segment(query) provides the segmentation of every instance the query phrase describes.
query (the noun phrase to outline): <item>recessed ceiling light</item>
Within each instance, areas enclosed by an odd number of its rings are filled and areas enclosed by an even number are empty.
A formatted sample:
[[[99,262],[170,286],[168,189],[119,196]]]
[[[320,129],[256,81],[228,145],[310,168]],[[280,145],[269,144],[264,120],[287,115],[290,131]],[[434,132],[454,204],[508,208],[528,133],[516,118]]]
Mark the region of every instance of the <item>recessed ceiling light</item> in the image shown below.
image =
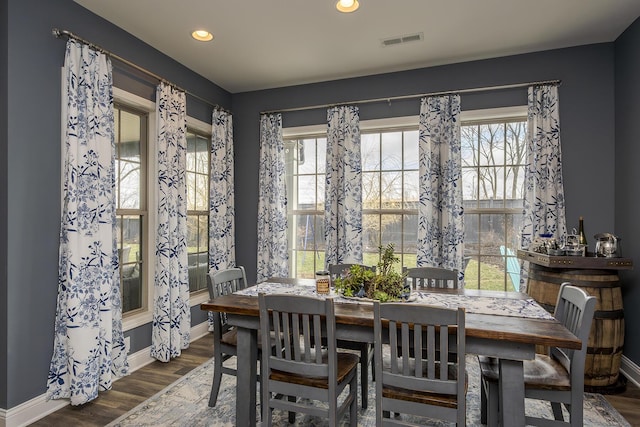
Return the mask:
[[[193,38],[199,41],[209,41],[213,39],[213,34],[205,30],[196,30],[191,33]]]
[[[338,11],[345,13],[353,12],[357,10],[359,8],[359,4],[358,0],[340,0],[336,3],[336,7]]]

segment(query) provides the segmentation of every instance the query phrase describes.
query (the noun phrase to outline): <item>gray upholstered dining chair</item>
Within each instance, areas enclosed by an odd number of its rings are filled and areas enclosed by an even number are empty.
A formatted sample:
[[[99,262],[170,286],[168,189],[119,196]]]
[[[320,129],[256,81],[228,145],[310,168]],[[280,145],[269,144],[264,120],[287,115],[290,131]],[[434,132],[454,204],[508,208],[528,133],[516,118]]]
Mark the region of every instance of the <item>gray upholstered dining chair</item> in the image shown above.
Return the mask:
[[[337,426],[339,420],[349,411],[350,417],[349,422],[351,426],[357,426],[357,369],[359,357],[355,353],[338,352],[336,345],[336,330],[333,298],[323,299],[293,295],[259,294],[260,324],[263,347],[269,344],[270,331],[284,340],[276,340],[276,350],[273,354],[262,352],[261,370],[262,374],[262,423],[267,426],[272,426],[272,413],[274,409],[289,411],[289,422],[294,423],[296,412],[301,412],[329,419],[329,426]],[[339,402],[339,398],[348,386],[348,393]],[[327,405],[319,405],[314,401],[324,401]]]
[[[452,309],[413,304],[374,302],[374,320],[376,387],[376,425],[415,425],[415,421],[390,417],[391,412],[398,414],[441,419],[454,422],[459,426],[465,426],[466,416],[466,397],[467,383],[465,359],[466,344],[465,337],[465,312],[463,308]],[[385,355],[382,349],[388,349],[389,354]],[[455,355],[453,363],[448,355]],[[422,351],[410,351],[415,348]]]
[[[338,340],[338,348],[360,351],[360,368],[361,405],[364,410],[368,407],[368,376],[369,366],[371,366],[372,375],[372,379],[375,380],[374,364],[373,359],[373,347],[371,343],[365,343],[343,340]],[[352,265],[361,265],[364,269],[375,272],[377,266],[368,266],[360,264],[328,264],[331,280],[346,274]]]
[[[208,406],[215,407],[220,387],[222,376],[224,374],[237,376],[236,369],[223,364],[230,358],[237,355],[237,333],[234,327],[227,323],[226,313],[218,312],[213,312],[214,360],[214,366],[213,379]],[[233,268],[210,272],[207,277],[207,284],[210,298],[213,299],[223,295],[226,295],[247,287],[247,282],[244,267],[240,266]],[[258,342],[258,359],[262,348],[260,339]]]
[[[451,270],[439,267],[417,267],[405,269],[407,283],[412,290],[428,288],[449,288],[458,289],[458,270]]]
[[[574,426],[583,426],[584,369],[588,340],[596,302],[596,298],[587,294],[583,290],[566,282],[561,285],[555,310],[554,317],[582,341],[581,350],[572,350],[552,347],[548,355],[537,354],[534,360],[524,362],[525,397],[541,400],[550,401],[555,421],[526,417],[527,425],[565,425],[562,409],[563,404],[569,412],[569,425]],[[491,426],[497,426],[500,409],[498,391],[499,368],[497,359],[479,355],[481,375],[481,421]]]

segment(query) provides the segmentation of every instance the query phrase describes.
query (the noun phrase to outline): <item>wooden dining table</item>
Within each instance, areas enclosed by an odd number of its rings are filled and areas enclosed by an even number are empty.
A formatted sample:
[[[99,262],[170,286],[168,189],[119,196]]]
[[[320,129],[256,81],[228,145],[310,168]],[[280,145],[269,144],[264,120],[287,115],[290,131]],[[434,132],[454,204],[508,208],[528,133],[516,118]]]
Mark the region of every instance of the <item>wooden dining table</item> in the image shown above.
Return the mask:
[[[582,342],[560,323],[554,319],[529,317],[511,313],[507,315],[476,313],[466,310],[466,353],[485,355],[498,358],[500,371],[499,390],[502,424],[506,426],[525,426],[524,400],[523,361],[533,359],[536,345],[554,346],[572,349],[581,349]],[[259,311],[257,293],[263,290],[268,291],[268,286],[256,284],[252,294],[231,294],[219,297],[202,304],[201,309],[207,311],[227,312],[228,323],[237,327],[238,352],[237,361],[236,426],[256,426],[257,334],[259,327]],[[373,343],[373,305],[336,297],[335,311],[336,323],[336,334],[338,339]],[[494,300],[497,304],[505,299],[530,300],[524,293],[458,289],[429,289],[427,293],[435,295],[462,295],[472,302],[473,298]],[[266,282],[310,288],[315,283],[312,279],[271,278]]]

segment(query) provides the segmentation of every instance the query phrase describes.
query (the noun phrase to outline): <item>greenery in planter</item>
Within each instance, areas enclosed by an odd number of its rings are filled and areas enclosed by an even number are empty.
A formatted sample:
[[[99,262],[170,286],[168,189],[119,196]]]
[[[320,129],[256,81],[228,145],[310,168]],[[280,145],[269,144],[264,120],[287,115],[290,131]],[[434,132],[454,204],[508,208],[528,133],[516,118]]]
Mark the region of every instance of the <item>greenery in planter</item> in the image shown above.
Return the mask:
[[[366,269],[360,265],[355,265],[351,266],[346,276],[334,279],[334,286],[337,291],[348,297],[362,297],[379,300],[383,302],[401,300],[407,291],[405,289],[405,275],[397,272],[393,269],[393,264],[399,262],[399,258],[395,256],[393,244],[389,244],[384,248],[380,246],[381,257],[375,273]]]

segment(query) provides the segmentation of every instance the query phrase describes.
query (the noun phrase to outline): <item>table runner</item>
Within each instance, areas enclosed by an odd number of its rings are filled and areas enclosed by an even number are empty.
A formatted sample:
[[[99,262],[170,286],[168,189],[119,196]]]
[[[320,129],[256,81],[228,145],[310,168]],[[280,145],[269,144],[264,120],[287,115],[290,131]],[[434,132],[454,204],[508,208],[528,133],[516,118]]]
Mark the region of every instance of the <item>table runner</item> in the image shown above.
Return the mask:
[[[416,303],[441,307],[452,308],[464,307],[467,313],[520,317],[550,320],[554,317],[531,298],[520,299],[492,297],[455,295],[423,291],[413,291],[407,303]],[[372,300],[343,297],[332,291],[329,295],[316,293],[314,285],[295,285],[272,282],[264,282],[260,284],[235,292],[240,295],[256,296],[260,293],[273,294],[283,294],[333,298],[338,303],[372,304]]]

